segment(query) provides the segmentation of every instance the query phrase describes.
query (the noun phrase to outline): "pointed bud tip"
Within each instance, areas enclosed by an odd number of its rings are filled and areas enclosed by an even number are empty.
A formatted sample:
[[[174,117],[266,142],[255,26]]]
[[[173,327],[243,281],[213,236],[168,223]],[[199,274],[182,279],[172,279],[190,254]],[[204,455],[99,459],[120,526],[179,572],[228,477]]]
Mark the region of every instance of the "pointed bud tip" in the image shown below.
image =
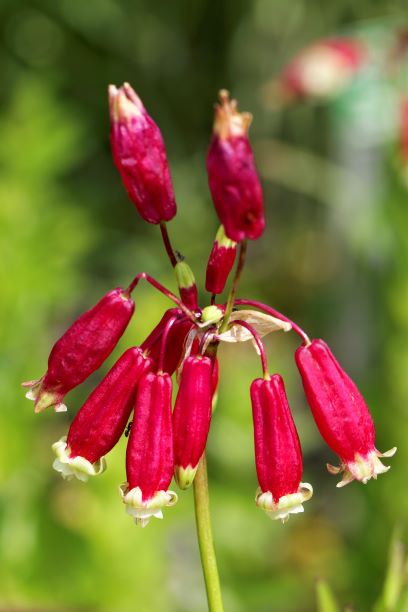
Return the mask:
[[[228,90],[222,88],[219,92],[219,97],[220,103],[215,105],[215,115],[214,119],[213,132],[222,139],[227,139],[233,137],[246,136],[248,132],[252,119],[252,114],[247,112],[240,113],[238,110],[237,100],[230,100],[230,96]]]
[[[181,289],[189,289],[195,286],[195,278],[193,273],[189,265],[184,261],[180,261],[175,265],[174,269],[178,286]]]
[[[176,481],[180,489],[185,490],[189,488],[192,484],[194,480],[197,471],[198,465],[194,467],[190,465],[184,468],[181,466],[175,466],[174,475]]]
[[[128,83],[124,83],[121,87],[118,88],[114,85],[109,85],[108,90],[111,118],[112,122],[127,121],[142,114],[144,110],[144,106],[134,90]]]

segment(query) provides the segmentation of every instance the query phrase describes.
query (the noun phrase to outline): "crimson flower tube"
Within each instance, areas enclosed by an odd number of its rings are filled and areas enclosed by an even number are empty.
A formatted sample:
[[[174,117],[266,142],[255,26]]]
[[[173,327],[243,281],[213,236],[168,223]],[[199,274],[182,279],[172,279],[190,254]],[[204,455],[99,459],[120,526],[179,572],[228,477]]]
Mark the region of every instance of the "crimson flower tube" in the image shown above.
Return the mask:
[[[213,362],[209,357],[205,357],[192,355],[184,361],[181,376],[180,384],[173,415],[175,477],[181,489],[187,489],[193,482],[199,461],[205,449],[211,421],[213,389]]]
[[[207,168],[210,191],[219,218],[224,227],[226,236],[232,240],[238,242],[247,239],[258,239],[263,232],[265,225],[262,190],[256,169],[252,150],[248,137],[248,131],[252,116],[248,113],[238,113],[236,100],[230,101],[228,92],[221,90],[220,95],[220,104],[216,106],[213,133],[207,157]]]
[[[96,475],[104,471],[106,464],[104,457],[117,443],[124,430],[134,404],[136,391],[139,379],[152,367],[152,361],[144,356],[140,348],[134,347],[127,350],[114,365],[101,382],[90,395],[75,417],[70,427],[67,438],[63,438],[54,444],[52,448],[57,457],[54,462],[53,467],[66,479],[70,479],[74,476],[81,480],[86,481],[89,476]]]
[[[273,519],[280,519],[284,522],[288,519],[290,514],[303,512],[303,503],[311,498],[313,490],[310,484],[301,482],[303,466],[301,448],[298,436],[290,410],[283,381],[280,375],[276,374],[269,379],[260,378],[253,381],[250,388],[253,417],[256,467],[259,484],[259,489],[256,496],[256,505],[261,508]]]
[[[41,379],[23,383],[23,387],[30,387],[26,397],[35,401],[35,412],[39,412],[52,405],[57,412],[67,410],[63,401],[64,397],[69,391],[83,382],[92,373],[99,368],[112,351],[127,327],[134,311],[134,303],[129,294],[119,287],[108,293],[92,308],[81,315],[68,329],[52,348],[48,361],[48,370]]]
[[[396,447],[382,455],[375,447],[375,431],[372,417],[364,400],[355,384],[343,370],[324,340],[313,340],[310,344],[299,347],[296,352],[295,357],[309,405],[320,433],[328,445],[340,458],[340,467],[327,466],[331,473],[344,473],[342,481],[337,484],[339,488],[355,479],[364,483],[389,469],[380,462],[380,457],[391,457],[396,451]]]
[[[164,142],[159,128],[148,114],[142,102],[130,85],[126,83],[118,89],[113,85],[109,85],[109,96],[111,120],[111,144],[114,161],[118,169],[125,187],[131,200],[141,216],[145,221],[155,224],[172,219],[176,213],[176,205],[171,177]]]
[[[136,523],[143,527],[147,525],[152,516],[162,519],[162,507],[174,505],[177,500],[177,495],[168,489],[173,476],[174,466],[171,401],[172,397],[172,385],[170,376],[166,373],[157,373],[149,372],[141,379],[138,386],[132,426],[128,442],[126,456],[126,464],[127,482],[120,487],[123,502],[126,506],[127,513],[134,517]]]

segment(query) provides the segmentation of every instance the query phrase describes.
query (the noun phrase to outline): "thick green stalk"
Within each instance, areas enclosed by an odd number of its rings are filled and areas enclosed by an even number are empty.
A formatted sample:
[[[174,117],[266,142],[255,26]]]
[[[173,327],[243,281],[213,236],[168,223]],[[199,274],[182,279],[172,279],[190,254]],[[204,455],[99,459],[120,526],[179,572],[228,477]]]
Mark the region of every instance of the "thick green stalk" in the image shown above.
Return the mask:
[[[207,595],[209,612],[223,612],[224,609],[222,599],[220,583],[214,546],[212,532],[210,515],[208,483],[206,457],[204,453],[200,461],[193,485],[197,534],[204,577]]]

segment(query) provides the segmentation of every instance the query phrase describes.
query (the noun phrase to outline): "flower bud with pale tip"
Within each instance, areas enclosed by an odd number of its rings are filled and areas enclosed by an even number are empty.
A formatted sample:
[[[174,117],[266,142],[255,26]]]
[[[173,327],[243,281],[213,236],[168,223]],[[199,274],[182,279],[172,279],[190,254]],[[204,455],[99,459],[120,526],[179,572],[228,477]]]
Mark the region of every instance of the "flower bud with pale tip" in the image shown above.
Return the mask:
[[[52,348],[48,361],[48,370],[41,379],[22,383],[23,387],[30,387],[25,397],[35,401],[35,412],[39,412],[52,405],[56,412],[66,411],[66,407],[63,401],[64,397],[69,391],[83,382],[91,374],[98,369],[113,350],[126,328],[133,314],[135,305],[129,294],[120,287],[109,292],[92,308],[81,315],[68,329]]]
[[[235,260],[237,247],[237,243],[227,237],[222,224],[217,233],[207,265],[206,274],[206,290],[212,294],[216,295],[222,293]]]
[[[181,489],[187,489],[193,482],[199,461],[205,449],[210,426],[212,410],[212,388],[213,364],[211,358],[198,355],[192,355],[184,361],[181,374],[180,385],[176,400],[173,417],[175,471],[175,478]]]
[[[181,298],[183,302],[190,310],[195,311],[198,305],[198,293],[194,275],[189,265],[183,260],[177,263],[174,268],[176,278],[180,293]]]
[[[290,410],[283,381],[280,375],[276,374],[269,379],[260,378],[253,381],[250,388],[253,416],[256,467],[260,488],[256,496],[256,504],[264,510],[273,519],[288,520],[290,514],[303,512],[303,503],[311,498],[313,490],[310,484],[301,482],[303,466],[301,449],[298,436]]]
[[[124,83],[119,89],[113,85],[109,85],[109,97],[111,121],[111,144],[114,161],[119,171],[125,187],[131,200],[144,220],[154,224],[170,220],[176,215],[176,205],[169,167],[164,142],[159,128],[148,114],[139,97],[128,83]]]
[[[382,464],[379,457],[391,457],[396,453],[396,447],[382,454],[375,448],[375,431],[372,417],[364,400],[355,384],[343,370],[324,340],[313,340],[310,344],[299,347],[295,355],[296,362],[301,375],[306,396],[318,429],[328,445],[340,458],[341,463],[339,467],[327,465],[329,472],[335,474],[343,472],[343,479],[336,486],[341,487],[354,480],[365,483],[372,478],[376,479],[378,474],[388,471],[389,467]]]
[[[172,397],[172,385],[170,376],[166,373],[157,373],[150,372],[140,379],[138,387],[132,426],[128,442],[126,456],[126,463],[127,483],[121,485],[120,492],[128,514],[135,518],[135,523],[145,528],[151,517],[163,518],[162,507],[175,505],[178,496],[168,489],[173,476],[174,466],[171,401]]]
[[[152,366],[152,361],[144,356],[140,348],[134,347],[127,350],[114,365],[91,394],[75,417],[70,427],[67,438],[61,439],[52,446],[57,458],[52,466],[65,478],[70,479],[74,476],[81,480],[87,480],[88,476],[101,473],[105,468],[104,456],[116,445],[125,428],[133,407],[138,381]]]
[[[237,101],[229,99],[229,93],[222,89],[219,93],[220,104],[216,105],[212,139],[210,145],[207,157],[207,168],[210,191],[219,218],[224,227],[226,236],[232,240],[238,242],[247,239],[258,239],[263,232],[265,225],[262,190],[256,169],[252,150],[248,137],[248,131],[252,116],[248,113],[239,113],[237,109]]]

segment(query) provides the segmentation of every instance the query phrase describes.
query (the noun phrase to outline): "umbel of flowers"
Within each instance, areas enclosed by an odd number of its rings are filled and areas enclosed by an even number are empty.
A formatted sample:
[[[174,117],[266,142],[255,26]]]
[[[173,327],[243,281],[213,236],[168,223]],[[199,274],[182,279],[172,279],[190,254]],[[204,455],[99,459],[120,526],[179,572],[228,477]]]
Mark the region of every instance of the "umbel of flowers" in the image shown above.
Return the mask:
[[[54,467],[66,480],[74,477],[83,480],[101,473],[106,467],[105,457],[124,433],[129,434],[126,456],[126,481],[119,490],[127,511],[139,525],[145,526],[152,517],[162,518],[163,508],[176,504],[177,494],[169,489],[173,476],[180,489],[186,489],[193,483],[206,446],[218,387],[217,351],[222,343],[252,342],[261,359],[262,376],[252,382],[250,389],[253,416],[255,459],[259,485],[255,503],[272,518],[286,520],[290,514],[303,512],[303,503],[312,497],[312,485],[302,482],[303,467],[301,447],[281,375],[269,373],[262,337],[274,331],[294,331],[301,339],[295,358],[315,423],[326,443],[339,457],[339,467],[327,466],[331,473],[344,472],[339,487],[355,479],[364,483],[387,470],[379,458],[394,455],[395,449],[382,454],[376,449],[374,425],[365,401],[323,340],[311,340],[299,326],[269,306],[250,299],[236,299],[237,284],[244,265],[247,241],[260,238],[265,226],[262,191],[248,135],[251,114],[238,112],[237,105],[223,89],[215,109],[214,127],[207,158],[207,166],[210,191],[221,224],[212,247],[206,269],[206,288],[209,293],[208,303],[200,307],[193,273],[184,259],[173,250],[166,224],[176,213],[176,203],[163,139],[159,129],[130,85],[126,83],[119,88],[109,86],[112,150],[114,160],[131,201],[143,219],[160,227],[166,252],[174,269],[179,292],[178,297],[145,272],[139,273],[127,287],[111,290],[94,306],[79,317],[54,345],[49,356],[47,371],[39,380],[24,383],[28,398],[34,400],[36,413],[53,406],[56,412],[66,410],[63,397],[99,368],[115,347],[134,314],[133,291],[143,279],[174,302],[140,346],[128,348],[113,366],[78,411],[66,435],[53,444]],[[237,263],[227,301],[218,304],[217,297],[225,288],[237,258]],[[178,387],[174,408],[172,404],[172,386],[176,380]],[[337,47],[329,47],[327,52],[339,52]]]

